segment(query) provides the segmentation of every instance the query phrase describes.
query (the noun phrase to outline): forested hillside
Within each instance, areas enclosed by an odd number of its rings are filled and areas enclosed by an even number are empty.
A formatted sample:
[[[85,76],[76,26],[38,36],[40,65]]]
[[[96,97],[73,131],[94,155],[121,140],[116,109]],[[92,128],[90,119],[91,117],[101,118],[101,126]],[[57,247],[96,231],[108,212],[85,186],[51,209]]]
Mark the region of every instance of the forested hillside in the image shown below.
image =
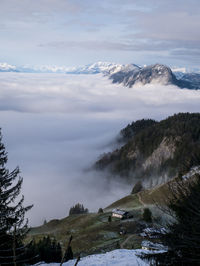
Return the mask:
[[[122,147],[104,155],[96,162],[95,167],[98,170],[107,170],[109,178],[116,178],[116,176],[132,183],[136,183],[138,180],[142,181],[145,187],[151,187],[157,184],[163,183],[173,177],[180,173],[183,174],[192,167],[200,164],[200,113],[179,113],[159,122],[150,119],[137,121],[130,124],[120,132],[120,141],[125,143]]]

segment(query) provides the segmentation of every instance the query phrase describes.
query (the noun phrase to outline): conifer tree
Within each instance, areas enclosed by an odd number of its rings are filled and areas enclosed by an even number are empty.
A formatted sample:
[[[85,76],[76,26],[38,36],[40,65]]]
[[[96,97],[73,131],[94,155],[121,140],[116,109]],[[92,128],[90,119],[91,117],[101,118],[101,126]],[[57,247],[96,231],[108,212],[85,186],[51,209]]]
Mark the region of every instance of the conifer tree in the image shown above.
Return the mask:
[[[69,213],[69,215],[80,214],[84,214],[88,213],[88,209],[86,208],[84,208],[83,204],[77,203],[77,204],[70,208]]]
[[[149,208],[144,208],[143,213],[143,220],[150,223],[152,222],[152,214]]]
[[[7,162],[7,153],[4,145],[2,142],[2,136],[0,130],[0,264],[16,265],[19,260],[23,257],[24,249],[22,242],[24,236],[27,232],[28,228],[28,221],[25,221],[25,213],[33,207],[31,206],[23,207],[24,198],[22,195],[21,199],[17,200],[21,190],[23,179],[20,175],[20,171],[17,166],[13,171],[9,171],[6,166]]]
[[[153,254],[143,254],[142,258],[149,260],[153,265],[172,265],[170,266],[179,265],[183,266],[194,265],[200,265],[200,176],[198,173],[194,179],[187,181],[177,181],[177,183],[172,183],[170,186],[170,199],[168,205],[168,209],[162,209],[165,213],[170,214],[175,218],[175,222],[169,223],[167,233],[163,235],[161,233],[160,238],[165,246],[168,247],[168,251],[163,253]]]

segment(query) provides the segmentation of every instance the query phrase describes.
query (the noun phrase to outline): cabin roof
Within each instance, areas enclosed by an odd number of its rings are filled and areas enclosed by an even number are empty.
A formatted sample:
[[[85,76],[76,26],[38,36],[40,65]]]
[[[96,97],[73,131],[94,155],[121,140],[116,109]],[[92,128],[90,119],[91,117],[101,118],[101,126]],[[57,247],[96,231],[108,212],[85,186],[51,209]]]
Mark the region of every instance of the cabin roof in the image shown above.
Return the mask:
[[[122,215],[122,216],[128,213],[127,211],[118,209],[113,209],[112,212],[113,213],[120,215]]]

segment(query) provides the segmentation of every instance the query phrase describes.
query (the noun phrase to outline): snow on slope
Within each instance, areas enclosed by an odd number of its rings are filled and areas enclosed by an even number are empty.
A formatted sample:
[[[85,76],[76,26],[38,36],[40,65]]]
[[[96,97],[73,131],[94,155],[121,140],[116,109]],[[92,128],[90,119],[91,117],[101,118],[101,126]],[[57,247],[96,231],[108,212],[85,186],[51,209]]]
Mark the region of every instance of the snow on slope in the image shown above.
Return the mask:
[[[192,177],[196,174],[200,174],[200,166],[196,166],[192,167],[188,173],[182,176],[182,179],[186,180]]]
[[[57,66],[50,66],[46,65],[40,66],[29,66],[27,65],[19,67],[10,65],[6,63],[0,63],[0,72],[12,72],[31,73],[58,73],[79,74],[96,74],[100,73],[107,74],[112,74],[121,70],[125,72],[128,71],[138,68],[139,67],[133,64],[129,64],[125,65],[107,62],[98,62],[96,63],[90,64],[88,65],[75,67]]]
[[[104,254],[91,255],[83,258],[79,261],[78,266],[113,266],[111,265],[120,266],[146,266],[150,264],[146,262],[137,257],[136,254],[138,254],[142,251],[144,252],[144,250],[134,250],[118,249],[119,250],[114,250],[110,252],[108,252]],[[74,266],[76,261],[77,260],[71,260],[63,264],[63,266]],[[52,263],[48,264],[41,264],[43,265],[56,266],[60,265],[57,263]]]
[[[11,65],[7,63],[1,63],[0,61],[0,72],[12,72],[33,73],[58,73],[79,74],[96,74],[100,73],[107,74],[113,74],[120,71],[127,72],[134,70],[138,70],[141,68],[140,67],[134,64],[126,64],[126,65],[108,62],[98,62],[82,66],[75,67],[57,66],[44,65],[40,66],[28,66],[30,65],[19,66]],[[177,78],[181,78],[184,74],[193,72],[196,73],[200,73],[200,70],[196,68],[197,69],[188,69],[184,67],[172,67],[172,71],[176,76]]]
[[[91,64],[84,66],[77,67],[71,68],[67,68],[66,71],[67,73],[84,74],[95,74],[102,73],[106,74],[120,71],[123,67],[125,67],[124,65],[112,63],[106,62],[96,62],[98,63]]]
[[[16,66],[14,66],[4,62],[5,63],[1,63],[0,61],[0,71],[5,72],[11,72],[9,71],[15,72],[16,70]]]

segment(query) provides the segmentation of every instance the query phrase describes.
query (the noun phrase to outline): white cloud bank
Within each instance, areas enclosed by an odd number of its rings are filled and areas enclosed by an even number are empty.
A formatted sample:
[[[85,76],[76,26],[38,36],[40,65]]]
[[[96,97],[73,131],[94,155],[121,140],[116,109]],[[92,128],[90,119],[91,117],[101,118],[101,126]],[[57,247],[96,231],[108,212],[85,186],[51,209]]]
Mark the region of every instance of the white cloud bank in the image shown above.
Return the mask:
[[[97,211],[99,207],[104,207],[116,199],[130,192],[131,186],[115,183],[106,184],[104,177],[99,173],[83,171],[91,166],[99,155],[109,148],[105,145],[112,141],[121,128],[134,120],[146,118],[162,119],[177,112],[200,112],[200,91],[195,91],[184,89],[180,89],[174,86],[160,86],[155,84],[132,88],[127,88],[120,85],[112,84],[110,80],[100,75],[79,75],[0,73],[0,124],[8,153],[9,169],[19,165],[24,178],[23,191],[27,203],[33,203],[34,207],[28,215],[30,219],[30,224],[34,225],[42,223],[44,219],[60,218],[66,216],[70,207],[77,202],[81,202],[92,211]]]

